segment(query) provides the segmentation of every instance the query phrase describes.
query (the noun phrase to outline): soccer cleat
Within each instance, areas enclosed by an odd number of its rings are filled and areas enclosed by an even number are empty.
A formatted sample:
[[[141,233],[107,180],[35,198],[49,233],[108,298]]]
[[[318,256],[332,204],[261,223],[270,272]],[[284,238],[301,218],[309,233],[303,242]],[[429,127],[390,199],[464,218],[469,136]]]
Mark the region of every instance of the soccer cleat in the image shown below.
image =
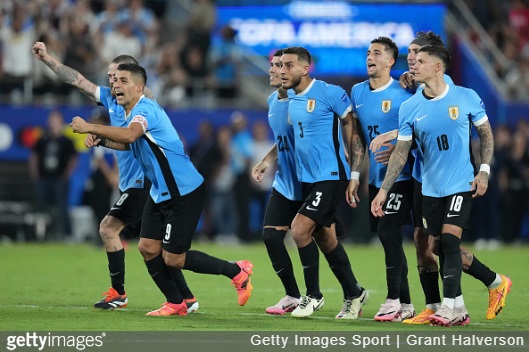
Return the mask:
[[[401,312],[397,317],[392,320],[392,322],[402,322],[403,320],[412,318],[417,314],[412,303],[408,304],[402,303],[401,306]]]
[[[162,307],[156,310],[150,312],[145,315],[147,316],[169,316],[174,315],[183,316],[187,315],[187,305],[185,301],[180,302],[182,303],[176,304],[166,302],[161,305]]]
[[[121,295],[112,287],[106,292],[102,294],[106,297],[99,301],[94,304],[94,307],[97,308],[107,310],[113,310],[116,308],[122,308],[127,306],[128,301],[127,294]]]
[[[380,309],[376,315],[375,314],[374,320],[382,322],[399,321],[399,317],[401,313],[401,304],[399,303],[395,303],[386,301],[386,303],[382,304]]]
[[[273,315],[283,315],[287,313],[292,312],[299,304],[301,300],[300,298],[296,298],[291,296],[286,295],[288,296],[283,297],[276,305],[266,308],[266,313]]]
[[[199,304],[195,297],[188,299],[184,299],[184,301],[186,304],[187,309],[187,313],[194,313],[198,311],[199,305]]]
[[[462,325],[460,326],[466,325],[470,323],[470,318],[468,313],[465,307],[456,308],[452,309],[446,306],[447,305],[442,305],[437,311],[436,313],[429,316],[430,321],[432,326],[443,326],[448,327]]]
[[[314,312],[322,308],[324,304],[324,300],[323,296],[319,299],[309,296],[302,296],[301,301],[298,306],[292,311],[291,315],[298,318],[307,317],[311,316]]]
[[[253,265],[250,261],[246,260],[242,260],[235,263],[241,268],[241,272],[232,279],[232,284],[235,288],[238,294],[238,304],[243,307],[247,302],[251,295],[253,288],[251,281],[251,276],[253,272]]]
[[[494,319],[502,310],[505,305],[507,294],[511,291],[512,282],[510,278],[502,274],[500,274],[502,280],[500,285],[496,288],[493,289],[489,289],[489,304],[486,316],[486,319],[489,320]]]
[[[402,322],[403,324],[422,325],[429,325],[430,323],[430,319],[429,317],[434,314],[435,314],[435,311],[429,308],[425,308],[424,310],[417,315],[414,316],[409,318],[403,319]]]
[[[349,299],[344,299],[344,303],[341,310],[335,318],[340,319],[352,320],[357,318],[362,315],[362,309],[367,303],[369,299],[369,294],[367,290],[363,289],[361,293],[357,298]]]

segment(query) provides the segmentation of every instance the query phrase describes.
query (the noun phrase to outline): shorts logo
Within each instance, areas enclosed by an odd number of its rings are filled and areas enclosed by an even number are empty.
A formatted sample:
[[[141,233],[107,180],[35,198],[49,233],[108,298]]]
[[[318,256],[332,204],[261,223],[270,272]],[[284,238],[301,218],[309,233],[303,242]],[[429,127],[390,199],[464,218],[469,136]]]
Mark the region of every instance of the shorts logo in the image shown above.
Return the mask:
[[[450,106],[448,107],[449,113],[449,117],[454,120],[456,120],[459,116],[459,111],[458,106]]]
[[[392,102],[391,100],[384,100],[383,99],[381,108],[384,113],[388,113],[389,112],[391,108]]]
[[[316,99],[308,99],[307,104],[306,110],[310,113],[314,111],[316,103]]]
[[[428,227],[427,222],[425,218],[423,217],[422,219],[423,223],[423,226],[426,230]]]

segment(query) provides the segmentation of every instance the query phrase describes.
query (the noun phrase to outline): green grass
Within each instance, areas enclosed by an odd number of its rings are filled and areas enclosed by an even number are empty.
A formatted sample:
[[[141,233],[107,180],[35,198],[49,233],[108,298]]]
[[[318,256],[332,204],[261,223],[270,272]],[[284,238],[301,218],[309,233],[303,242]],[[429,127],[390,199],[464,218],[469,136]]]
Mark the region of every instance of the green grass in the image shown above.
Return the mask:
[[[396,323],[376,323],[372,319],[385,297],[383,248],[375,246],[346,246],[356,276],[362,285],[370,291],[371,297],[362,317],[355,321],[338,321],[334,319],[342,304],[341,289],[322,256],[320,256],[320,280],[325,299],[325,307],[308,319],[297,320],[289,316],[268,316],[263,312],[266,307],[275,303],[284,293],[270,263],[263,244],[227,247],[197,242],[194,248],[228,260],[250,259],[254,263],[253,294],[246,306],[239,308],[235,291],[227,278],[220,276],[202,275],[184,271],[188,282],[200,303],[199,313],[183,317],[157,318],[143,316],[150,310],[156,308],[165,300],[147,273],[140,254],[132,243],[126,255],[126,285],[129,302],[128,308],[114,311],[97,311],[91,306],[109,286],[106,256],[103,249],[85,245],[39,244],[0,244],[0,331],[191,331],[372,331],[438,331],[438,328],[426,326],[408,326]],[[472,318],[471,326],[451,328],[455,330],[496,331],[529,331],[529,320],[525,317],[529,309],[529,282],[527,272],[529,257],[527,247],[507,247],[498,251],[477,253],[479,259],[495,270],[510,275],[514,284],[505,309],[496,320],[486,321],[485,314],[488,302],[487,290],[481,283],[465,274],[463,278],[464,300]],[[406,249],[410,268],[409,277],[413,301],[417,310],[423,309],[424,300],[415,268],[416,261],[413,247],[408,245]],[[291,248],[290,253],[297,271],[298,282],[303,292],[304,285],[297,251]]]

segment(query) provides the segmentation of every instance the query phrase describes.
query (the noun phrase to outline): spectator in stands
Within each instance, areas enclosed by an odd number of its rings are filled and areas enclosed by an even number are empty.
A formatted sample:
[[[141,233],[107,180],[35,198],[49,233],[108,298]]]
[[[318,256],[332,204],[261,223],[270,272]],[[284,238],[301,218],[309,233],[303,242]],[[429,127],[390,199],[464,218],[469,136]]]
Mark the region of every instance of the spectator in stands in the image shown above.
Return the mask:
[[[136,58],[137,60],[141,61],[142,55],[144,51],[141,40],[133,33],[131,24],[125,20],[119,22],[114,30],[110,31],[103,35],[103,40],[100,54],[104,62],[111,62],[112,59],[122,54],[126,54]]]
[[[157,32],[159,30],[158,21],[152,10],[144,6],[144,0],[128,0],[126,5],[119,13],[119,22],[126,21],[131,25],[133,34],[140,39],[143,46],[147,46],[149,41]]]
[[[10,94],[11,101],[14,103],[22,103],[24,89],[26,84],[26,92],[30,88],[29,83],[33,60],[31,53],[31,48],[35,38],[34,23],[24,8],[15,5],[11,16],[6,16],[0,17],[0,46],[2,47],[0,67],[0,93],[4,95]]]
[[[509,94],[511,98],[520,101],[528,99],[529,95],[529,55],[528,57],[522,58],[518,61],[518,65],[514,65],[514,66],[507,74],[505,78],[505,82],[509,90]]]
[[[231,115],[232,126],[231,159],[231,166],[236,179],[233,189],[237,211],[239,218],[237,230],[237,235],[241,241],[248,241],[250,236],[250,231],[249,222],[250,216],[249,205],[251,192],[252,188],[249,176],[252,164],[251,164],[253,152],[253,138],[247,128],[247,118],[242,112],[236,111]]]
[[[514,30],[517,35],[518,49],[522,49],[524,45],[529,42],[529,7],[526,1],[522,0],[511,0],[511,7],[508,14],[509,24]]]
[[[502,210],[502,238],[507,243],[512,243],[519,240],[520,236],[522,221],[527,209],[527,201],[529,194],[529,165],[528,136],[522,130],[524,129],[517,127],[513,135],[511,147],[505,161],[505,166],[500,177],[502,178],[501,183],[503,185]]]
[[[214,83],[216,90],[216,97],[223,99],[234,99],[237,95],[237,88],[239,84],[239,69],[241,58],[241,51],[239,47],[235,42],[236,31],[229,26],[224,26],[221,30],[221,38],[218,42],[214,43],[210,55],[211,67],[214,73]]]
[[[56,236],[63,239],[68,238],[71,234],[71,228],[68,205],[69,183],[69,179],[76,167],[78,157],[72,141],[64,136],[64,121],[62,113],[56,110],[49,113],[46,132],[36,143],[31,152],[29,159],[29,166],[30,174],[35,183],[36,190],[37,207],[44,212],[51,212],[54,228],[55,226]]]

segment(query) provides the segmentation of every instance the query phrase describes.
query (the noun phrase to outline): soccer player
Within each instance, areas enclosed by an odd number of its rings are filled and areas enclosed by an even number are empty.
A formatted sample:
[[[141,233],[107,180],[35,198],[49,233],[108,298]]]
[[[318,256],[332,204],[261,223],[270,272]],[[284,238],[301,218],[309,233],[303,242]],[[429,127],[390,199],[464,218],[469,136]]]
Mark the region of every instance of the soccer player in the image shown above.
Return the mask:
[[[261,162],[254,166],[252,170],[252,176],[256,182],[261,182],[264,173],[273,162],[277,160],[278,170],[275,176],[271,195],[266,210],[262,235],[269,256],[273,267],[283,284],[286,294],[277,304],[266,309],[267,314],[282,315],[293,311],[299,304],[301,295],[294,274],[291,260],[284,243],[285,236],[297,212],[303,204],[301,200],[301,184],[297,178],[296,172],[293,129],[288,120],[288,100],[287,91],[281,87],[282,83],[279,75],[281,66],[280,58],[283,50],[277,50],[271,59],[269,72],[270,78],[270,86],[278,88],[269,96],[268,103],[269,107],[268,120],[276,141],[274,146]],[[344,303],[340,312],[336,315],[336,319],[356,319],[361,312],[361,307],[358,306],[359,301],[347,296],[348,292],[356,290],[349,286],[357,283],[341,281],[344,297]],[[319,241],[326,235],[322,233],[321,236],[315,236],[316,243],[325,254],[333,271],[334,256],[332,252],[339,245],[329,241]],[[342,270],[338,264],[337,269],[338,273]],[[323,232],[322,228],[318,232]]]
[[[113,86],[117,103],[122,106],[129,123],[126,127],[103,126],[88,123],[80,117],[74,117],[71,124],[73,131],[77,133],[89,133],[101,137],[100,144],[113,149],[125,150],[130,149],[146,175],[151,181],[150,195],[144,208],[140,238],[138,246],[143,256],[149,273],[166,298],[166,302],[158,309],[146,314],[150,316],[187,315],[187,306],[178,288],[173,281],[171,268],[184,269],[206,274],[221,274],[230,278],[238,294],[238,303],[242,306],[246,304],[252,292],[251,277],[254,268],[250,261],[244,260],[233,263],[213,257],[199,251],[190,250],[191,242],[203,208],[205,197],[203,179],[184,152],[183,143],[164,110],[154,101],[145,97],[143,93],[147,78],[144,68],[135,64],[120,64],[117,68]],[[95,145],[88,140],[86,145],[90,147]]]
[[[473,90],[445,83],[443,75],[450,64],[450,53],[442,46],[425,45],[419,49],[413,69],[416,81],[424,84],[424,88],[401,106],[399,113],[400,122],[397,145],[389,161],[388,169],[380,190],[371,205],[371,211],[376,216],[383,216],[384,212],[382,208],[389,190],[399,175],[407,160],[414,134],[416,136],[423,158],[423,220],[425,230],[439,238],[439,255],[443,278],[443,299],[441,307],[429,317],[431,324],[444,326],[465,325],[470,322],[470,317],[465,307],[460,284],[462,265],[460,246],[462,232],[467,226],[473,199],[486,193],[493,150],[493,134],[482,101]],[[475,126],[481,142],[481,159],[483,163],[478,174],[474,176],[473,158],[470,152],[470,137],[471,123]]]
[[[368,293],[356,281],[347,255],[342,245],[337,241],[335,227],[338,205],[346,197],[357,197],[358,179],[350,181],[351,166],[347,163],[342,134],[342,123],[348,143],[349,156],[354,172],[361,167],[358,163],[363,152],[359,136],[354,133],[350,99],[343,89],[309,77],[311,54],[303,47],[291,47],[283,50],[280,71],[283,89],[288,90],[289,105],[288,110],[289,120],[294,130],[295,157],[297,178],[302,184],[302,205],[297,212],[291,225],[292,235],[298,249],[304,272],[305,282],[307,289],[298,306],[292,313],[292,317],[307,317],[324,305],[324,299],[319,287],[319,256],[318,247],[312,236],[318,237],[318,243],[325,243],[325,249],[320,246],[335,275],[341,284],[346,298],[343,310],[351,310],[357,316],[368,299]]]
[[[438,242],[424,231],[422,219],[422,154],[415,148],[412,152],[415,157],[413,168],[414,188],[413,216],[415,225],[414,236],[420,281],[426,300],[426,308],[415,317],[402,321],[406,324],[430,324],[429,316],[433,314],[439,308],[441,301],[438,280],[438,267],[436,258]],[[489,296],[489,303],[486,315],[487,320],[494,319],[501,311],[505,304],[507,295],[512,284],[511,279],[502,274],[495,273],[478,260],[476,256],[465,247],[460,246],[463,266],[463,271],[482,282],[488,288]],[[421,46],[428,45],[436,45],[445,46],[439,35],[431,32],[419,32],[416,37],[409,45],[407,59],[410,71],[401,75],[400,82],[402,87],[415,92],[417,85],[414,78],[412,68],[416,61],[416,55]],[[378,136],[371,142],[370,149],[377,154],[376,161],[381,162],[387,162],[388,154],[380,154],[376,151],[384,144],[397,137],[398,129]],[[454,84],[450,76],[443,74],[445,82],[450,85]]]
[[[398,322],[416,315],[411,300],[407,276],[408,272],[407,260],[402,245],[402,227],[410,218],[413,194],[413,183],[411,179],[411,166],[407,162],[388,194],[388,200],[384,210],[385,216],[379,219],[370,213],[371,232],[377,232],[384,249],[385,256],[387,292],[386,301],[374,317],[375,321],[391,321]],[[402,103],[413,95],[400,88],[399,83],[390,76],[390,72],[398,57],[398,47],[389,37],[379,37],[372,40],[367,53],[366,63],[369,79],[354,86],[351,91],[351,99],[356,117],[363,133],[365,141],[371,141],[378,135],[398,128],[398,111]],[[369,192],[370,200],[374,199],[381,184],[387,168],[384,164],[376,163],[374,154],[369,150]]]
[[[111,283],[110,290],[104,293],[104,298],[94,304],[95,308],[109,310],[125,307],[128,301],[124,286],[125,280],[125,252],[120,237],[138,237],[141,226],[141,215],[149,194],[150,181],[146,178],[138,163],[130,151],[115,151],[119,172],[119,181],[120,197],[112,207],[100,224],[99,232],[106,250]],[[113,88],[114,78],[118,65],[122,63],[138,63],[135,59],[128,55],[121,55],[113,59],[108,68],[109,87],[98,86],[87,79],[77,71],[61,63],[54,57],[47,52],[46,44],[37,41],[32,48],[35,57],[47,65],[57,76],[62,82],[72,85],[96,102],[102,104],[108,110],[112,126],[126,126],[127,122],[125,118],[123,108],[117,103]],[[174,269],[173,276],[175,281],[187,303],[189,312],[196,312],[199,306],[198,302],[190,290],[180,269]],[[96,135],[88,134],[86,138],[91,144],[96,139]]]

